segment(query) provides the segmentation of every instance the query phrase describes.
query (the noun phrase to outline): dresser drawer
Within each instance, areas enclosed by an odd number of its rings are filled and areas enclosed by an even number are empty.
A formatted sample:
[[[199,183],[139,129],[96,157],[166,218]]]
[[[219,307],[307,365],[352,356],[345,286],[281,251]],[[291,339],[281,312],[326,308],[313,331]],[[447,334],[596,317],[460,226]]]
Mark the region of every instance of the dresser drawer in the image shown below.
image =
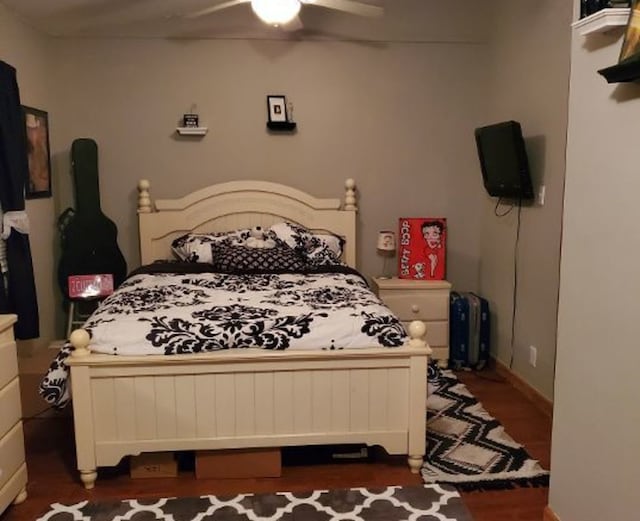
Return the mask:
[[[18,368],[16,350],[15,342],[11,341],[8,342],[0,343],[0,388],[4,387],[7,383],[17,376],[18,372]]]
[[[430,346],[431,347],[441,347],[449,345],[449,326],[447,321],[438,321],[434,322],[424,322],[427,328],[426,339]],[[405,321],[403,324],[408,333],[410,321]]]
[[[25,461],[22,423],[18,422],[0,441],[0,469],[2,472],[0,475],[0,488],[8,481]]]
[[[6,319],[7,315],[2,315],[3,324],[7,324],[0,332],[0,345],[2,345],[14,341],[13,327],[9,327],[13,324],[13,321],[7,322]]]
[[[19,381],[16,377],[15,379],[0,391],[0,439],[21,419],[21,405]]]
[[[388,292],[382,291],[379,296],[383,301],[398,317],[401,321],[422,320],[448,320],[449,312],[449,296],[448,291],[432,291],[428,292],[408,291],[394,291]]]
[[[17,472],[12,475],[4,485],[0,487],[0,518],[2,518],[1,514],[17,497],[22,489],[26,486],[27,480],[27,472],[26,465],[22,463]]]

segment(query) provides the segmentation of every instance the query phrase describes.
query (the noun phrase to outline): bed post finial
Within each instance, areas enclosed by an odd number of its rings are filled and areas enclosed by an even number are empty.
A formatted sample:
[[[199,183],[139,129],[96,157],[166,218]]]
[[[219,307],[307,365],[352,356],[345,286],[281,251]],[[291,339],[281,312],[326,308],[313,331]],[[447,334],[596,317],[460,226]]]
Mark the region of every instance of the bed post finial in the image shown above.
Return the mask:
[[[71,334],[69,338],[70,343],[74,346],[74,351],[70,354],[75,357],[81,357],[86,356],[91,354],[91,353],[88,347],[90,342],[90,336],[88,332],[84,329],[75,329]]]
[[[149,192],[150,186],[150,182],[145,179],[141,179],[138,184],[138,213],[148,213],[152,212],[152,204]]]
[[[355,180],[351,178],[348,178],[345,183],[346,192],[345,197],[345,204],[344,209],[350,211],[357,211],[356,198],[355,192],[356,186]]]
[[[416,320],[417,321],[412,321],[409,325],[408,331],[410,338],[408,342],[409,347],[418,348],[427,347],[431,351],[425,339],[426,331],[426,326],[424,322]]]

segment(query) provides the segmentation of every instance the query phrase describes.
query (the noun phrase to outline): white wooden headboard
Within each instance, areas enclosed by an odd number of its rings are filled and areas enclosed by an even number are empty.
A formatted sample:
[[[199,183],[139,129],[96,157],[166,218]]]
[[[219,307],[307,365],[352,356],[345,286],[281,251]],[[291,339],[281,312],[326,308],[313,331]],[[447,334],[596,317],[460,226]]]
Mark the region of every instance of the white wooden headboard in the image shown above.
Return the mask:
[[[349,179],[345,182],[345,197],[343,206],[340,199],[319,199],[299,190],[276,183],[260,181],[236,181],[212,185],[176,199],[151,200],[149,180],[141,180],[138,184],[138,208],[141,264],[148,264],[158,259],[172,259],[171,242],[176,238],[190,231],[201,233],[225,231],[248,227],[259,226],[266,228],[278,222],[285,221],[297,223],[313,231],[329,231],[346,239],[343,261],[352,267],[356,267],[356,215],[355,180]]]

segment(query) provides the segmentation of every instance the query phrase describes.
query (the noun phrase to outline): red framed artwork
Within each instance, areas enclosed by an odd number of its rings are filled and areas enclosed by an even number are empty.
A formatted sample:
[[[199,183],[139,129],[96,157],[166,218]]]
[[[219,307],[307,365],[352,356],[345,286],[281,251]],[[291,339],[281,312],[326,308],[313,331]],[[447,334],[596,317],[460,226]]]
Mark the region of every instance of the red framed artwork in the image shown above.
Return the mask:
[[[399,218],[399,249],[398,253],[399,265],[399,278],[404,279],[427,280],[444,280],[446,273],[446,243],[447,235],[446,218]]]

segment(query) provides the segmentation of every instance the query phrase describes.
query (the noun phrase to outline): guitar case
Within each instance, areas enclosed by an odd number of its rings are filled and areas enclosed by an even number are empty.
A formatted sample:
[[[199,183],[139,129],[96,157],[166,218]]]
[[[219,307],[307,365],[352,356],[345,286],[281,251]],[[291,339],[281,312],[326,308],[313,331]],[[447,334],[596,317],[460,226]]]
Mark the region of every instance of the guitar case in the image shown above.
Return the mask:
[[[115,288],[125,280],[127,269],[126,262],[117,244],[117,226],[102,212],[100,204],[98,169],[98,147],[94,140],[86,138],[74,140],[71,147],[72,173],[75,189],[76,210],[68,209],[58,218],[58,227],[60,232],[62,252],[58,268],[58,281],[63,294],[69,300],[68,287],[68,279],[69,275],[112,274]]]

